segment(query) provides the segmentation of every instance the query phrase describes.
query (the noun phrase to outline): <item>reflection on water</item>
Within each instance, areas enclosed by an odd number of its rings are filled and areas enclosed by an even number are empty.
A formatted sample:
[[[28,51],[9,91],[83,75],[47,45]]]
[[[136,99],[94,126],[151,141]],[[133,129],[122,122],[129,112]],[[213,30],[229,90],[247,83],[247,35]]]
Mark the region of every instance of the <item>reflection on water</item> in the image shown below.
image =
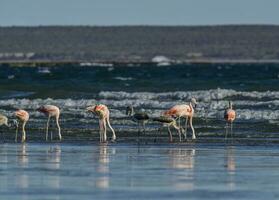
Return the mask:
[[[203,146],[181,146],[177,147],[171,146],[141,146],[110,144],[92,145],[50,144],[6,144],[0,145],[0,197],[4,199],[32,199],[76,199],[80,198],[85,199],[164,199],[172,197],[176,199],[185,199],[189,195],[195,199],[201,199],[205,196],[210,196],[214,199],[238,199],[243,196],[247,199],[262,199],[263,195],[278,194],[276,186],[278,180],[279,152],[278,147],[263,148],[259,147],[225,146],[221,147]],[[262,182],[266,182],[263,188]],[[267,192],[263,189],[269,188]]]
[[[45,165],[47,169],[59,172],[60,171],[61,161],[61,146],[59,145],[54,145],[56,146],[51,146],[46,152],[46,165]],[[48,182],[47,184],[51,186],[53,188],[57,190],[59,190],[61,187],[60,180],[60,176],[50,176],[48,177],[47,178]]]
[[[27,150],[27,144],[21,144],[17,149],[17,161],[18,165],[22,167],[23,168],[27,168],[29,160]],[[25,189],[29,187],[29,177],[27,173],[24,170],[16,176],[16,183],[18,187],[18,188]],[[27,199],[25,195],[24,198],[25,199]]]
[[[234,190],[236,185],[235,184],[235,178],[236,166],[234,150],[234,146],[228,146],[226,149],[225,162],[225,166],[227,170],[228,176],[228,187],[231,189],[229,190]]]
[[[109,154],[109,150],[107,144],[101,144],[99,147],[99,155],[97,171],[100,175],[101,176],[97,178],[96,182],[96,186],[97,188],[101,188],[106,189],[104,188],[109,188],[109,160],[110,162]]]
[[[178,189],[191,190],[193,190],[194,186],[194,170],[193,170],[195,166],[195,149],[190,149],[174,148],[176,149],[171,149],[169,154],[171,162],[171,167],[178,170],[184,170],[180,178],[183,181],[175,181],[174,183],[174,187]]]

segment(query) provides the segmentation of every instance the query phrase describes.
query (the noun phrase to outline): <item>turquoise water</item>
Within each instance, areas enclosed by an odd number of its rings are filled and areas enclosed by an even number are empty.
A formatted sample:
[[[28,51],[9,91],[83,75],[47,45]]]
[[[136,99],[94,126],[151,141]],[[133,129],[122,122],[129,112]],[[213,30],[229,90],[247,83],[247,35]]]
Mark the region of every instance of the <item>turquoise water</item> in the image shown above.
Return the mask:
[[[237,146],[211,144],[187,145],[146,145],[140,146],[125,144],[100,145],[94,144],[85,145],[75,144],[56,144],[28,143],[23,145],[7,144],[0,145],[0,194],[3,199],[119,199],[244,199],[278,199],[279,195],[277,184],[279,177],[279,150],[277,146],[249,146],[245,145]]]

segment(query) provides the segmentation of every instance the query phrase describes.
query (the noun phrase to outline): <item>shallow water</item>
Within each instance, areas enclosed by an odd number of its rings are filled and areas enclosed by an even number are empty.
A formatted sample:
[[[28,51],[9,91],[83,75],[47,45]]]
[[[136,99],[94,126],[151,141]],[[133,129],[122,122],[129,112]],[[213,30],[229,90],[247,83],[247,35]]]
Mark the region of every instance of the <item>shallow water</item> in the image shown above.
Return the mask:
[[[14,144],[14,129],[0,128],[0,197],[4,199],[121,199],[249,199],[278,199],[279,195],[277,184],[279,177],[278,169],[279,165],[278,131],[279,127],[279,65],[264,64],[256,65],[190,65],[183,65],[158,67],[154,66],[114,67],[93,67],[65,66],[55,67],[44,70],[34,67],[12,67],[0,66],[0,112],[13,119],[13,112],[19,108],[27,110],[31,115],[27,127],[27,144]],[[159,124],[152,122],[147,123],[147,133],[137,138],[137,127],[125,114],[126,105],[134,105],[136,110],[146,111],[151,116],[157,116],[173,105],[188,102],[193,95],[200,103],[195,111],[194,124],[198,140],[194,142],[189,140],[180,144],[176,133],[174,138],[175,143],[169,144],[166,129],[158,133]],[[98,119],[85,111],[86,106],[102,102],[110,107],[111,115],[111,123],[117,133],[117,142],[99,146]],[[54,104],[61,108],[61,123],[63,139],[61,143],[44,143],[46,118],[35,110],[43,104]],[[237,119],[234,124],[233,140],[224,141],[224,126],[223,113],[230,99],[237,113]],[[50,130],[57,140],[56,130],[53,124]]]
[[[255,146],[240,145],[236,146],[215,144],[154,145],[132,145],[127,143],[106,145],[88,144],[53,144],[30,143],[26,144],[0,144],[0,194],[3,199],[104,199],[112,198],[117,199],[211,199],[278,199],[279,195],[277,184],[279,177],[279,148],[275,146],[265,146],[261,145]]]

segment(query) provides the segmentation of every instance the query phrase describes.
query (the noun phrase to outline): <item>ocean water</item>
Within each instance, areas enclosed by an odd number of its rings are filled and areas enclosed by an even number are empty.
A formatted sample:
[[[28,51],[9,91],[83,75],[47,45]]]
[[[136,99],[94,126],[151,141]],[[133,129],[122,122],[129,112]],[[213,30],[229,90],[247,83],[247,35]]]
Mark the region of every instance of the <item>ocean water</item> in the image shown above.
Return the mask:
[[[113,198],[118,199],[237,199],[278,199],[278,194],[276,186],[279,174],[277,170],[279,163],[278,133],[279,127],[279,64],[190,64],[162,66],[151,65],[131,66],[63,66],[46,68],[42,67],[16,67],[0,66],[0,112],[12,119],[14,111],[19,108],[27,110],[30,114],[30,119],[27,125],[27,144],[14,144],[14,128],[1,128],[0,161],[0,196],[15,199],[75,199],[79,198],[90,199],[94,198],[103,199]],[[160,124],[153,122],[147,123],[147,132],[137,137],[137,126],[125,114],[126,106],[133,105],[136,111],[144,111],[154,118],[175,104],[188,103],[191,97],[195,97],[199,103],[195,111],[194,124],[198,140],[194,141],[189,140],[179,144],[177,134],[174,134],[174,143],[169,145],[167,131],[158,132]],[[98,119],[85,111],[86,107],[98,103],[107,104],[111,112],[111,123],[118,135],[115,143],[99,145]],[[61,143],[56,141],[44,142],[46,117],[36,111],[39,105],[54,104],[61,108],[61,123],[63,139]],[[224,140],[225,126],[223,115],[230,99],[238,115],[233,130],[233,139]],[[56,130],[53,125],[50,130],[57,140]],[[190,137],[192,131],[188,131]]]

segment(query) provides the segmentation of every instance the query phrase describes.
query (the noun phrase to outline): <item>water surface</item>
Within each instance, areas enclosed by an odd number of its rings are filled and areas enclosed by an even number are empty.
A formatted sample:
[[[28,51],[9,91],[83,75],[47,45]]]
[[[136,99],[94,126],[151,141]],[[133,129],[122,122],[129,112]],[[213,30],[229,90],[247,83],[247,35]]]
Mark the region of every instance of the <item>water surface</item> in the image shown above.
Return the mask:
[[[279,194],[277,184],[279,177],[279,150],[277,146],[251,146],[243,145],[237,146],[212,144],[186,145],[143,145],[139,146],[127,144],[100,145],[94,144],[53,144],[32,143],[28,144],[0,144],[0,198],[9,199],[107,199],[109,198],[120,199],[213,199],[278,199]]]

